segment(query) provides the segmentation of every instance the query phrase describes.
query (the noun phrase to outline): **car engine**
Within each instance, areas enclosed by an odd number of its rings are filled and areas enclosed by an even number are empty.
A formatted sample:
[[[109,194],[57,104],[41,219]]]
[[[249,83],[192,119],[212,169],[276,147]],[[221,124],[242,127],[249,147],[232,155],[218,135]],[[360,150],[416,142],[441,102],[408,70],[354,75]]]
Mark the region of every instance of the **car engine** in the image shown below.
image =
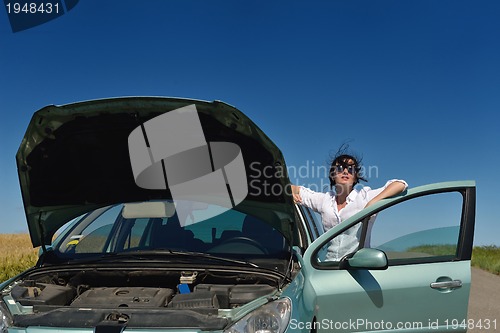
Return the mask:
[[[85,269],[73,272],[35,273],[11,287],[10,297],[4,298],[8,303],[16,305],[18,311],[14,311],[14,324],[19,327],[26,327],[31,325],[61,327],[95,327],[108,323],[125,324],[129,327],[195,327],[207,329],[221,329],[228,323],[230,310],[237,308],[258,298],[275,294],[278,290],[277,279],[271,274],[249,273],[206,270],[202,271],[184,271],[153,269],[128,270],[96,269],[89,270]]]

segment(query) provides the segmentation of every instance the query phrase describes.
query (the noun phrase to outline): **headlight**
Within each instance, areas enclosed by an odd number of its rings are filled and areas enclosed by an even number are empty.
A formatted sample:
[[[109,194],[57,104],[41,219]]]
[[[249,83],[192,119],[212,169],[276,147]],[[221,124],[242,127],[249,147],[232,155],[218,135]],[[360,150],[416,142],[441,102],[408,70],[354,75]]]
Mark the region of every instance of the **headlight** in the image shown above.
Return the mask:
[[[225,333],[280,333],[284,332],[290,320],[291,306],[291,301],[287,298],[283,298],[268,303],[262,306],[248,314],[225,331]]]

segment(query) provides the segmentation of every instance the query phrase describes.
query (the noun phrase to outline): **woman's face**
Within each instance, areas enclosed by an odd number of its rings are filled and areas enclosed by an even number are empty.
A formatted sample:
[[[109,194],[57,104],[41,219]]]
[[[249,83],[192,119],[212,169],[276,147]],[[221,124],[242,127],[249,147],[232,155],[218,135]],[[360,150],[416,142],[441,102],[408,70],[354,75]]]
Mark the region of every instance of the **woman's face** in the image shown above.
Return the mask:
[[[341,162],[337,162],[335,165],[334,176],[335,184],[338,185],[350,186],[352,188],[354,184],[357,180],[356,171],[356,166],[355,161],[351,159],[348,159]]]

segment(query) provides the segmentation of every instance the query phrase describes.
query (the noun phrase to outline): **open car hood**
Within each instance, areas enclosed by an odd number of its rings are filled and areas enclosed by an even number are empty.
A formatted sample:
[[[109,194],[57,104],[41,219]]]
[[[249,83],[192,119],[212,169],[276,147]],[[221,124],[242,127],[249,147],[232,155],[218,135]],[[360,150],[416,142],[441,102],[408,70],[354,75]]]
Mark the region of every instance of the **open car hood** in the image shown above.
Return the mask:
[[[152,119],[182,108],[195,106],[206,142],[231,142],[239,147],[246,171],[248,192],[236,207],[259,207],[272,217],[261,216],[284,235],[291,245],[297,238],[297,232],[293,227],[294,214],[291,196],[286,191],[289,181],[282,152],[253,122],[237,109],[225,103],[217,101],[211,102],[173,98],[145,97],[130,97],[89,101],[59,106],[47,106],[36,112],[32,118],[16,156],[19,177],[26,215],[33,247],[49,244],[58,229],[72,219],[96,208],[115,203],[167,199],[172,199],[172,187],[168,185],[139,186],[129,149],[129,137],[134,130],[144,130],[144,124]],[[212,170],[217,169],[217,165],[212,162]]]

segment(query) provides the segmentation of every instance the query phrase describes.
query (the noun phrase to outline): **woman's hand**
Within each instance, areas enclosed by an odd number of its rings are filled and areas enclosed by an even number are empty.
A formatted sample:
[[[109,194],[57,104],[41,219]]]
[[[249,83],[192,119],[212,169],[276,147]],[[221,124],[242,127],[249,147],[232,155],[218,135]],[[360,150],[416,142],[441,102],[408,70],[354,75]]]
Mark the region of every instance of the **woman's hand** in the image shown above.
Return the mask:
[[[300,187],[295,185],[291,185],[292,194],[294,202],[295,203],[302,203],[302,200],[300,194]]]

